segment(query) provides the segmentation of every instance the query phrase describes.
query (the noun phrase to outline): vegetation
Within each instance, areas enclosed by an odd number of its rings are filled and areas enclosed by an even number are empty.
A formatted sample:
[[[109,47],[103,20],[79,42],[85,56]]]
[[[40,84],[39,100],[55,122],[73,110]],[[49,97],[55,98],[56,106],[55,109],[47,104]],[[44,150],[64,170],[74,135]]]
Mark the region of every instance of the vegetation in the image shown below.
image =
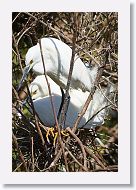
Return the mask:
[[[80,57],[84,63],[90,65],[99,64],[101,71],[97,84],[99,86],[106,86],[110,83],[113,83],[117,88],[118,82],[118,17],[117,13],[110,12],[106,13],[101,12],[85,13],[61,13],[53,12],[49,13],[39,12],[33,12],[29,13],[19,12],[17,13],[13,12],[13,52],[12,56],[13,80],[12,84],[13,90],[13,119],[12,123],[13,137],[13,150],[12,158],[13,162],[12,167],[14,172],[55,172],[68,171],[72,172],[85,171],[93,172],[106,171],[118,171],[118,132],[117,125],[118,121],[117,116],[117,90],[112,101],[111,111],[105,119],[105,123],[93,130],[85,129],[77,129],[74,131],[68,129],[69,136],[61,136],[62,145],[61,147],[58,138],[55,145],[53,145],[53,138],[51,135],[48,142],[46,136],[48,126],[44,126],[36,116],[29,111],[28,107],[24,107],[21,100],[24,92],[24,86],[19,93],[17,89],[22,73],[24,67],[25,55],[28,49],[37,43],[40,38],[47,36],[51,36],[60,39],[71,47],[75,46],[75,51]],[[24,85],[28,87],[28,84],[34,79],[35,75],[31,72]],[[99,144],[96,140],[97,137],[103,142]]]

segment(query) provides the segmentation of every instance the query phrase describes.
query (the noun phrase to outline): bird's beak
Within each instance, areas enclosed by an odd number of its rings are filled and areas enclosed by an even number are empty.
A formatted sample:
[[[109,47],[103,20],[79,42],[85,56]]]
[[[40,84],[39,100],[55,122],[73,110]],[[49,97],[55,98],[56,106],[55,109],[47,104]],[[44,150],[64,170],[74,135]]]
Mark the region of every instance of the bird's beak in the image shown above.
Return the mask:
[[[22,101],[22,104],[23,106],[26,105],[29,100],[28,96],[27,98]]]
[[[23,75],[19,84],[17,91],[19,91],[23,83],[23,82],[26,78],[28,74],[32,67],[32,65],[28,64],[30,65],[28,65],[24,68]]]
[[[25,104],[26,106],[26,104],[31,102],[31,100],[29,96],[29,94],[22,102],[23,107]]]

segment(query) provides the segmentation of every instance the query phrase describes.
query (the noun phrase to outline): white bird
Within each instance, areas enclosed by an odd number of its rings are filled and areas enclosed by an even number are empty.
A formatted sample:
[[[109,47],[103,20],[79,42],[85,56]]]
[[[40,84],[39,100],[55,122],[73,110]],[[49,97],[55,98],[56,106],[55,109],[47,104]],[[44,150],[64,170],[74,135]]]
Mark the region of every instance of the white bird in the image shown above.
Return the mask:
[[[41,43],[44,60],[45,66],[46,71],[48,76],[64,89],[65,89],[67,82],[68,75],[69,71],[71,58],[72,54],[72,49],[65,43],[60,40],[59,40],[55,38],[47,37],[41,39]],[[93,84],[97,74],[98,66],[96,65],[92,68],[87,68],[78,56],[79,55],[75,55],[75,60],[74,65],[71,82],[71,88],[76,89],[80,88],[84,91],[90,91],[91,88]],[[22,84],[22,83],[31,69],[38,75],[40,75],[44,74],[43,62],[42,61],[39,42],[38,44],[34,46],[29,49],[26,55],[25,60],[26,67],[24,69],[22,78],[18,88],[19,90]]]
[[[32,97],[34,108],[40,119],[46,126],[53,127],[55,125],[55,122],[50,99],[48,88],[44,75],[38,76],[34,79],[34,81],[30,84],[29,89]],[[78,128],[81,128],[91,117],[92,119],[85,125],[85,128],[97,127],[96,126],[99,126],[103,124],[104,120],[107,110],[104,108],[109,103],[106,98],[102,95],[101,91],[97,89],[93,97],[93,100],[91,101],[85,114],[84,115],[79,124]],[[80,112],[89,94],[89,92],[83,92],[82,90],[79,89],[79,90],[72,89],[70,90],[69,95],[70,95],[70,102],[67,110],[67,117],[66,117],[65,127],[69,126],[69,127],[73,127],[74,124],[76,120],[79,112]],[[52,93],[53,103],[56,111],[56,114],[58,114],[59,108],[60,108],[61,100],[62,99],[62,95],[59,87],[50,77],[48,77],[48,80],[50,84],[51,92]],[[103,90],[103,92],[106,96],[110,93],[110,89],[109,88],[106,88]],[[101,110],[98,114],[96,114],[99,110]],[[96,115],[92,118],[92,117],[95,113]],[[103,110],[100,109],[104,108]]]

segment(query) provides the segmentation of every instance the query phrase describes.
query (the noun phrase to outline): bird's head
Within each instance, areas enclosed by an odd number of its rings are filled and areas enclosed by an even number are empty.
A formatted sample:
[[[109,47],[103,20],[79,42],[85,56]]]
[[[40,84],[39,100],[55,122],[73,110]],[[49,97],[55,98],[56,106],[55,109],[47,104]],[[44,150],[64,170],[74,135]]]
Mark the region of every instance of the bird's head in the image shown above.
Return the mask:
[[[44,76],[40,75],[42,76],[37,76],[31,84],[30,83],[29,89],[32,99],[34,100],[38,98],[47,96],[49,95],[49,91],[48,88],[47,83]]]
[[[39,57],[40,49],[38,52],[37,46],[37,45],[32,47],[27,51],[25,59],[25,63],[26,65],[23,71],[23,75],[21,79],[18,87],[18,91],[19,91],[23,83],[23,82],[26,78],[29,72],[34,66],[36,64],[40,61],[40,55]]]
[[[31,84],[29,88],[32,99],[33,100],[35,100],[42,96],[42,93],[41,93],[38,85],[36,84]]]
[[[49,91],[48,87],[47,82],[44,75],[39,75],[41,76],[37,76],[30,85],[29,88],[30,93],[33,100],[38,98],[41,97],[41,98],[44,97],[49,96]],[[51,92],[52,95],[57,94],[61,95],[60,87],[49,77],[47,75],[48,82],[50,86]]]
[[[47,88],[47,83],[44,76],[40,75],[42,76],[37,76],[29,86],[29,92],[28,91],[26,87],[23,91],[20,92],[19,96],[22,101],[23,104],[26,104],[27,100],[28,102],[30,101],[30,97],[31,96],[31,99],[34,100],[35,100],[39,98],[45,97],[49,95],[48,86]],[[29,94],[31,95],[29,97]]]
[[[34,46],[28,49],[28,50],[25,57],[25,62],[26,66],[30,65],[31,67],[31,68],[36,64],[41,61],[40,48],[38,44]]]

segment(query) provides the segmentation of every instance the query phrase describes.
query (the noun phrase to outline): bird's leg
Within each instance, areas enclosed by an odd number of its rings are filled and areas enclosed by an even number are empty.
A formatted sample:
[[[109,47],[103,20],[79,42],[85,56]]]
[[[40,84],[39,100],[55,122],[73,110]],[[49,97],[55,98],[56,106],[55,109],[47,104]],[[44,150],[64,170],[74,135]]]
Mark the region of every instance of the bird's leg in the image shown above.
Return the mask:
[[[57,137],[58,137],[58,132],[55,132],[54,135],[53,145],[55,146]],[[61,134],[66,137],[69,136],[69,133],[65,132],[65,130],[61,130]]]
[[[64,111],[65,116],[64,119],[63,124],[63,128],[64,128],[66,120],[68,107],[69,107],[70,100],[70,96],[68,92],[68,96],[66,98],[66,105]]]
[[[69,92],[68,92],[66,88],[66,92],[65,94],[62,88],[60,88],[61,90],[62,96],[60,108],[58,114],[58,118],[60,126],[62,129],[65,128],[66,115],[68,108],[70,100]]]
[[[64,102],[65,95],[63,90],[60,86],[61,93],[62,95],[61,102],[58,113],[57,118],[59,122],[59,120],[60,116]]]

